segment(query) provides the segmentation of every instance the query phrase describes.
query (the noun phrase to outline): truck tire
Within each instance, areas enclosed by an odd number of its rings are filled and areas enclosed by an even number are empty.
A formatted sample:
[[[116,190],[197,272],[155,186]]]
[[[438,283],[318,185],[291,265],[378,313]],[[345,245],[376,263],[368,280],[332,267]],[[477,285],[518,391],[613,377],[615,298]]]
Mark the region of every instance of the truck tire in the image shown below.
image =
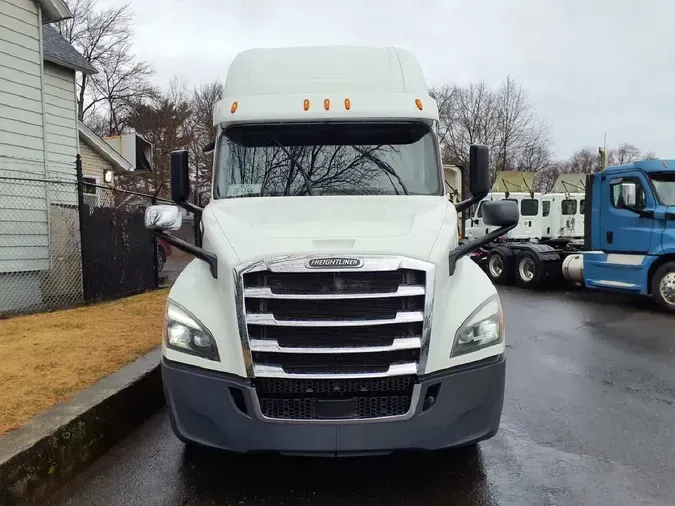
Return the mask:
[[[512,261],[513,255],[511,251],[505,248],[501,248],[497,247],[489,252],[486,259],[485,269],[488,276],[494,284],[505,285],[512,284],[513,280],[513,263]]]
[[[532,288],[540,286],[544,278],[544,269],[542,264],[537,255],[530,251],[523,251],[519,256],[516,265],[516,274],[518,284],[524,287],[532,287]]]
[[[653,275],[651,281],[651,291],[658,306],[662,309],[675,314],[675,261],[671,261],[664,264],[657,269]]]

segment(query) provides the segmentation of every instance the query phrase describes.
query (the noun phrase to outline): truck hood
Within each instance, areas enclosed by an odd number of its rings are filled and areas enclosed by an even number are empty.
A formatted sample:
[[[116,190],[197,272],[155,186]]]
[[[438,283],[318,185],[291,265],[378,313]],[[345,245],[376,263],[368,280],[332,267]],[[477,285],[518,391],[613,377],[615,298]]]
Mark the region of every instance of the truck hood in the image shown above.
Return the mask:
[[[395,254],[426,260],[437,238],[449,208],[449,201],[443,196],[323,196],[319,197],[274,197],[227,199],[210,202],[210,213],[204,213],[205,230],[210,231],[209,220],[214,219],[241,262],[269,257],[299,254],[359,253],[364,254]]]

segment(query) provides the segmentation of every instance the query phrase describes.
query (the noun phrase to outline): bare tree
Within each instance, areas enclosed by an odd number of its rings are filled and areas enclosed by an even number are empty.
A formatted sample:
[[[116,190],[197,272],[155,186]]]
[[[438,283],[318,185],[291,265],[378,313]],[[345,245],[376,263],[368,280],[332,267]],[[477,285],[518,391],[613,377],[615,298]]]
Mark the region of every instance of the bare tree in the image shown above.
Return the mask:
[[[548,167],[551,162],[550,137],[547,122],[537,119],[534,108],[525,90],[509,76],[498,90],[490,89],[483,80],[465,87],[455,86],[445,86],[433,89],[431,93],[437,102],[439,109],[439,139],[441,143],[444,163],[453,163],[463,167],[464,191],[468,190],[468,166],[469,146],[474,143],[486,144],[492,153],[491,166],[491,177],[493,183],[499,170],[520,170],[537,171]]]
[[[617,164],[622,164],[631,163],[638,160],[642,158],[641,150],[634,145],[627,143],[622,143],[614,153],[613,162]]]
[[[190,96],[185,83],[174,78],[167,89],[161,90],[159,95],[151,101],[136,101],[131,104],[126,121],[129,127],[153,144],[153,173],[141,176],[133,174],[119,178],[119,186],[125,189],[156,194],[165,198],[169,195],[170,183],[170,174],[169,163],[171,150],[180,149],[185,149],[189,147],[191,140],[189,121],[192,114]]]
[[[564,172],[565,167],[565,163],[551,163],[550,165],[535,173],[533,188],[535,192],[548,193],[552,190],[559,175]]]
[[[211,192],[211,185],[213,161],[213,153],[203,153],[203,148],[210,142],[215,140],[217,127],[213,125],[213,113],[216,103],[223,98],[224,86],[219,80],[194,89],[190,104],[192,114],[189,121],[190,139],[189,149],[194,170],[194,183],[195,191],[193,195],[196,205],[205,205]]]
[[[73,18],[55,24],[61,35],[80,51],[83,55],[99,72],[91,77],[80,73],[77,77],[78,89],[77,99],[79,119],[88,123],[100,135],[121,133],[124,127],[123,117],[127,110],[131,99],[138,100],[152,95],[154,91],[148,82],[153,73],[151,66],[144,62],[137,62],[132,52],[133,32],[133,15],[128,4],[119,6],[99,9],[95,0],[67,0]],[[101,121],[101,117],[107,117],[106,123]]]

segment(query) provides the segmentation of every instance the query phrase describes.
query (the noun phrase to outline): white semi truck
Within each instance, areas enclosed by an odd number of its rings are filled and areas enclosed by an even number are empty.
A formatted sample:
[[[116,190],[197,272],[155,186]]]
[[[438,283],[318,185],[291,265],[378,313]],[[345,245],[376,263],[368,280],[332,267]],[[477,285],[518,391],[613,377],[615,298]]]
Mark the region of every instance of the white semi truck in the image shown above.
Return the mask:
[[[504,237],[505,241],[532,241],[537,242],[564,239],[571,240],[584,238],[585,193],[581,192],[569,193],[554,193],[518,192],[513,193],[497,192],[490,192],[478,205],[466,228],[466,238],[473,239],[484,236],[496,228],[484,225],[482,217],[482,202],[500,200],[512,200],[518,204],[520,215],[519,224]]]
[[[314,455],[361,455],[407,449],[431,450],[474,444],[497,433],[504,398],[505,362],[504,324],[500,299],[491,281],[467,255],[515,227],[519,211],[512,201],[484,203],[482,219],[497,230],[468,244],[458,245],[457,213],[480,201],[489,192],[488,155],[486,146],[470,147],[471,199],[452,204],[445,191],[439,146],[435,131],[439,111],[429,93],[419,64],[407,50],[345,46],[247,50],[234,59],[227,75],[224,98],[215,107],[214,161],[211,200],[203,210],[189,203],[188,152],[178,150],[171,154],[171,200],[201,217],[201,247],[189,244],[169,234],[181,225],[177,206],[152,206],[146,210],[146,226],[167,242],[196,256],[171,288],[166,309],[161,368],[172,431],[184,442],[239,452],[267,451]]]

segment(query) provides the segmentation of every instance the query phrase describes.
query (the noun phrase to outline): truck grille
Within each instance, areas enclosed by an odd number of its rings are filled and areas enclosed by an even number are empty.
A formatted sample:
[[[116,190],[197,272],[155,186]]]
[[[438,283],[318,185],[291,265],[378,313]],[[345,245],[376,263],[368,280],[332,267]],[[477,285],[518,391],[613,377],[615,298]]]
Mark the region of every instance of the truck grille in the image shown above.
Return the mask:
[[[399,376],[383,378],[328,380],[262,379],[254,381],[260,401],[261,413],[268,418],[307,420],[320,418],[317,407],[322,400],[346,400],[352,402],[351,418],[362,419],[397,416],[405,415],[410,408],[412,391],[414,384],[415,376]]]
[[[434,267],[423,262],[397,257],[366,257],[361,268],[334,266],[307,268],[304,257],[259,262],[242,268],[237,274],[240,327],[249,375],[253,377],[262,415],[268,418],[283,419],[314,420],[403,416],[410,410],[416,375],[424,365],[429,330],[425,312],[430,310]]]

